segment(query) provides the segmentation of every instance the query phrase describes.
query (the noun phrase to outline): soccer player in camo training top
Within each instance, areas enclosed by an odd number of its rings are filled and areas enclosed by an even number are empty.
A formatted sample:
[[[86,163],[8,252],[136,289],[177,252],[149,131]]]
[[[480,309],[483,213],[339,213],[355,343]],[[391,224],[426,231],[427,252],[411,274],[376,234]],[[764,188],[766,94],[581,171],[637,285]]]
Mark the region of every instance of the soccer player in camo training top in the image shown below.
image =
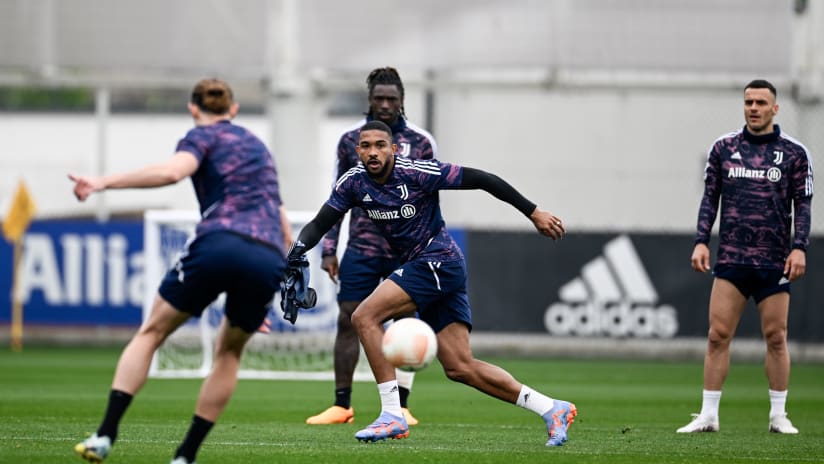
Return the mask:
[[[332,424],[349,423],[354,420],[354,409],[351,405],[353,376],[360,354],[360,346],[356,332],[351,323],[351,316],[357,306],[376,288],[378,284],[400,265],[398,258],[376,227],[361,208],[352,208],[350,215],[349,233],[346,249],[339,266],[337,255],[337,248],[340,224],[336,224],[324,238],[322,245],[322,267],[334,282],[341,281],[338,296],[339,311],[334,349],[335,401],[333,405],[322,412],[307,419],[306,424]],[[390,66],[372,70],[367,78],[369,110],[365,119],[340,137],[337,150],[337,179],[359,164],[357,147],[360,128],[366,121],[379,120],[389,125],[393,133],[393,143],[399,147],[399,156],[410,159],[431,159],[436,156],[437,146],[433,137],[427,132],[408,121],[404,112],[404,87],[397,70]],[[416,425],[419,421],[409,412],[408,401],[414,378],[414,373],[397,370],[396,375],[398,382],[402,412],[408,425]]]
[[[757,304],[766,347],[765,368],[769,386],[769,432],[796,434],[798,430],[787,417],[785,409],[789,381],[790,359],[787,344],[787,326],[790,297],[790,282],[804,276],[811,220],[811,201],[813,194],[813,172],[809,153],[805,147],[782,131],[773,120],[778,111],[775,86],[764,80],[754,80],[744,88],[744,105],[745,127],[718,139],[709,150],[705,173],[705,188],[698,216],[696,242],[690,264],[696,272],[708,272],[710,268],[710,252],[707,246],[720,203],[720,239],[709,305],[710,326],[704,365],[703,401],[701,411],[689,424],[678,429],[679,433],[719,431],[719,405],[722,386],[729,370],[731,340],[750,296]],[[790,237],[794,225],[795,237]]]
[[[95,434],[75,446],[76,453],[89,462],[101,462],[107,457],[118,436],[118,426],[132,399],[145,383],[153,354],[166,338],[191,317],[197,317],[222,292],[226,292],[225,315],[217,335],[212,371],[203,382],[189,430],[174,456],[173,464],[194,463],[198,449],[229,400],[235,388],[241,355],[246,343],[263,323],[271,301],[286,271],[285,251],[291,244],[291,230],[280,198],[277,173],[272,155],[255,135],[231,122],[238,109],[228,84],[218,79],[203,79],[194,87],[188,107],[196,125],[178,143],[176,153],[166,161],[128,173],[94,177],[70,175],[77,198],[82,202],[92,193],[108,189],[161,187],[191,176],[202,218],[197,226],[195,239],[188,245],[184,254],[160,284],[150,315],[123,351],[116,369],[105,415]]]
[[[421,319],[429,324],[437,334],[439,360],[448,378],[471,386],[491,396],[535,412],[545,421],[549,437],[546,446],[561,446],[567,439],[567,431],[577,412],[574,404],[548,397],[520,383],[502,368],[474,358],[470,346],[471,313],[466,287],[466,268],[462,253],[446,229],[439,207],[439,191],[451,189],[481,189],[512,205],[530,219],[540,233],[556,240],[564,237],[564,226],[557,216],[540,209],[499,177],[477,169],[430,160],[409,160],[397,155],[390,128],[382,121],[370,121],[362,127],[359,135],[358,152],[361,163],[344,174],[337,182],[330,197],[317,214],[302,230],[289,255],[289,263],[296,262],[352,207],[362,207],[402,262],[355,310],[352,319],[378,385],[382,411],[374,423],[354,434],[357,440],[369,442],[391,438],[406,438],[409,434],[409,428],[401,410],[395,371],[382,354],[381,346],[384,321],[418,312]]]

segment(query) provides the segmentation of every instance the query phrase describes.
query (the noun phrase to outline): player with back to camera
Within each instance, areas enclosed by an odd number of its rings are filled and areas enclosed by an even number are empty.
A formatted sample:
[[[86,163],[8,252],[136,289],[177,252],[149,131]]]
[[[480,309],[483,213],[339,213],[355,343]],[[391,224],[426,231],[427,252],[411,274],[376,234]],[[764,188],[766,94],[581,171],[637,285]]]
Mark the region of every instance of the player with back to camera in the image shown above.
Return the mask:
[[[338,180],[329,198],[314,218],[303,228],[288,257],[290,266],[301,261],[307,251],[316,245],[324,234],[353,207],[363,207],[400,259],[401,265],[362,302],[351,317],[377,383],[381,405],[381,414],[372,424],[354,434],[357,440],[369,442],[389,438],[406,438],[410,433],[401,410],[395,370],[382,354],[383,321],[418,312],[420,318],[429,324],[437,334],[438,348],[437,356],[448,378],[475,388],[493,397],[523,407],[541,416],[546,423],[548,435],[547,446],[561,446],[567,439],[567,431],[577,412],[574,404],[548,397],[520,383],[502,368],[474,358],[470,346],[471,314],[466,287],[466,269],[463,255],[447,230],[440,211],[439,190],[481,189],[512,205],[531,220],[540,233],[553,239],[561,239],[565,232],[561,220],[553,214],[538,208],[505,181],[482,170],[430,160],[409,160],[397,155],[390,128],[381,121],[370,121],[360,129],[358,151],[361,164],[351,169]]]
[[[200,206],[201,217],[194,239],[160,284],[151,313],[122,352],[114,376],[104,417],[95,434],[75,446],[76,454],[90,462],[101,462],[106,458],[117,438],[119,424],[131,401],[145,383],[153,354],[165,339],[192,316],[197,317],[222,292],[226,293],[225,314],[217,334],[212,371],[203,382],[189,430],[174,455],[173,464],[194,463],[198,449],[227,404],[236,386],[240,360],[245,344],[263,323],[270,303],[286,271],[285,252],[291,244],[291,231],[280,197],[277,173],[273,158],[262,142],[248,130],[231,122],[238,110],[229,86],[219,79],[204,79],[195,84],[188,107],[196,125],[177,144],[176,153],[166,161],[127,173],[95,177],[70,175],[76,197],[83,202],[92,193],[109,189],[162,187],[190,177]]]
[[[334,349],[335,401],[333,405],[319,414],[307,418],[306,424],[336,424],[354,422],[354,408],[350,405],[354,373],[360,354],[360,346],[356,332],[351,322],[351,316],[359,304],[400,264],[397,256],[361,207],[353,208],[350,214],[349,234],[346,249],[339,266],[337,255],[337,248],[340,224],[336,224],[325,237],[322,243],[322,266],[334,283],[340,281],[338,298],[339,311]],[[357,148],[359,129],[365,123],[377,119],[389,125],[393,132],[393,143],[400,147],[400,156],[411,159],[431,159],[436,156],[437,146],[433,137],[427,132],[408,121],[404,111],[404,86],[397,70],[391,67],[383,67],[372,70],[366,79],[369,108],[365,119],[340,136],[337,149],[336,180],[359,163]],[[419,421],[409,412],[408,401],[415,374],[398,370],[396,374],[398,381],[402,411],[409,425],[416,425]]]
[[[769,387],[769,432],[792,434],[799,433],[788,418],[785,410],[790,372],[790,357],[787,345],[787,326],[790,297],[790,282],[804,276],[811,220],[811,201],[813,194],[813,172],[809,153],[803,145],[783,132],[773,120],[779,109],[775,86],[764,80],[754,80],[744,88],[744,127],[719,138],[709,150],[704,176],[705,188],[698,215],[696,242],[690,264],[696,272],[708,272],[710,268],[710,252],[707,246],[720,203],[720,238],[709,305],[709,332],[704,364],[703,401],[701,411],[689,424],[678,429],[677,433],[714,432],[719,430],[719,406],[722,386],[730,368],[730,344],[750,296],[756,301],[766,346],[765,369]],[[791,239],[793,225],[796,235]]]

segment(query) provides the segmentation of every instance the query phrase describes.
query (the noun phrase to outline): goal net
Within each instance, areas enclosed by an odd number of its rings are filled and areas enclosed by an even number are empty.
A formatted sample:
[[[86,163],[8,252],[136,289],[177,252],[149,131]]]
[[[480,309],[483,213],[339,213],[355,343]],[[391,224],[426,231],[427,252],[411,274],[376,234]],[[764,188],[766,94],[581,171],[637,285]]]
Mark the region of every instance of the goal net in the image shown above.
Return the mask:
[[[320,246],[309,251],[311,283],[318,296],[316,307],[310,310],[301,310],[295,326],[282,318],[279,291],[275,296],[268,317],[271,322],[271,333],[255,333],[248,343],[243,356],[239,374],[240,378],[277,379],[333,379],[333,347],[336,330],[338,311],[335,286],[320,267]],[[168,338],[155,354],[148,374],[153,377],[204,377],[211,371],[215,335],[223,317],[223,294],[204,311],[201,318],[192,318]],[[200,215],[195,211],[169,210],[148,210],[144,216],[145,293],[143,307],[143,320],[148,317],[160,282],[193,235]],[[305,212],[288,212],[295,237],[314,214]],[[362,351],[354,379],[361,381],[373,379]],[[343,224],[340,243],[345,244],[346,236]]]

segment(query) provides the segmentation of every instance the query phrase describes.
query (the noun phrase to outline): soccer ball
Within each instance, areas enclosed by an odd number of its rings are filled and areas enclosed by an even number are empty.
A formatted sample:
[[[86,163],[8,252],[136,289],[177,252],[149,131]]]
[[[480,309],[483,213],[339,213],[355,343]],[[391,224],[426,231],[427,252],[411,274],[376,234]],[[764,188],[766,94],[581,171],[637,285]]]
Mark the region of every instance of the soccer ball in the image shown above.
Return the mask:
[[[418,319],[410,317],[398,320],[390,325],[383,336],[382,345],[383,354],[394,367],[406,371],[418,371],[428,366],[436,356],[437,350],[437,340],[434,332],[428,324]]]

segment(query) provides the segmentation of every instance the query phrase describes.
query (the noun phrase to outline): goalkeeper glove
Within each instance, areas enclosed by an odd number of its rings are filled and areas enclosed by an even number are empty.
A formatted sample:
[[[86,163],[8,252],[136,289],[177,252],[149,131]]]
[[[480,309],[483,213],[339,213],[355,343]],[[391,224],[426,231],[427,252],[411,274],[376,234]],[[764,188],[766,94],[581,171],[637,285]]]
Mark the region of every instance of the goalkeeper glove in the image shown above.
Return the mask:
[[[285,278],[281,283],[281,308],[284,314],[283,318],[295,325],[299,308],[308,309],[314,307],[317,301],[316,291],[309,286],[310,277],[309,268],[309,262],[304,253],[306,247],[298,240],[293,246],[288,257],[288,263]]]

